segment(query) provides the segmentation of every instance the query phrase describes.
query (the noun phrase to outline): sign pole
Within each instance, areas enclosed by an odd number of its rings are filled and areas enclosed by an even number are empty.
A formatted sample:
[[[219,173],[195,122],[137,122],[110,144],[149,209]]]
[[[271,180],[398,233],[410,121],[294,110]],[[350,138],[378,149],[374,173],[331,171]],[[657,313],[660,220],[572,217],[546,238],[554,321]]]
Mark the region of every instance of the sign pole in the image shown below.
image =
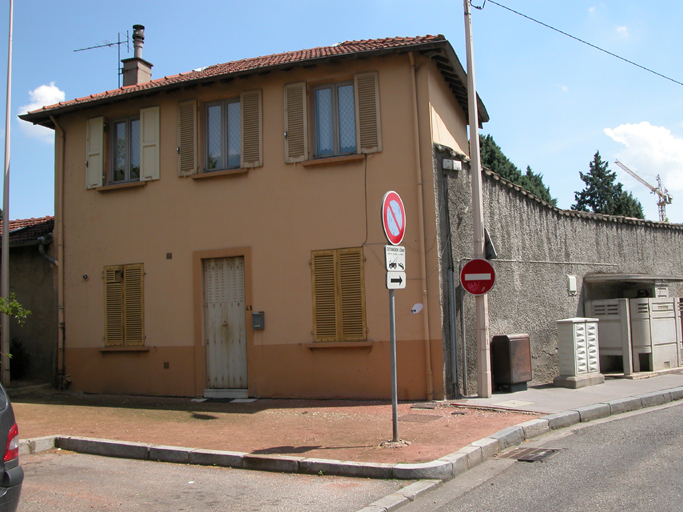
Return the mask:
[[[392,411],[393,437],[390,443],[401,443],[398,434],[398,403],[397,380],[397,357],[395,319],[395,289],[404,289],[406,285],[406,273],[405,248],[399,245],[403,239],[405,233],[406,221],[405,208],[402,200],[396,192],[390,191],[384,195],[381,211],[383,228],[387,239],[392,245],[385,247],[386,286],[389,292],[390,340],[391,363]]]
[[[399,442],[398,431],[398,416],[397,407],[398,403],[397,392],[397,374],[396,351],[395,313],[394,289],[389,289],[389,296],[390,328],[391,369],[392,391],[392,412],[393,434],[392,442]]]
[[[467,64],[468,97],[470,149],[472,184],[472,197],[474,258],[485,258],[485,242],[481,170],[478,128],[478,116],[474,66],[473,41],[471,29],[471,23],[470,0],[464,0]],[[478,397],[487,398],[492,396],[492,389],[490,357],[488,305],[488,295],[477,295],[475,301],[478,354]]]

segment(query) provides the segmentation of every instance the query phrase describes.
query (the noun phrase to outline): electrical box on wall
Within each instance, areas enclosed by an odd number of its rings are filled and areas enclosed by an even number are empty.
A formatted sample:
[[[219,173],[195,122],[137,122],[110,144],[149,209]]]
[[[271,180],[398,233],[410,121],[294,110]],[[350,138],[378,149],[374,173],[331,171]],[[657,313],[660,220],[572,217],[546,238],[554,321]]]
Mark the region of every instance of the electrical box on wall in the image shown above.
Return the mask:
[[[578,295],[577,294],[577,283],[576,276],[571,275],[567,275],[567,280],[568,292],[570,296]]]
[[[443,159],[442,162],[442,166],[444,170],[458,170],[456,171],[462,170],[462,162],[458,160],[448,159]]]
[[[252,314],[252,326],[253,330],[263,330],[265,327],[265,313],[262,311],[253,311]]]

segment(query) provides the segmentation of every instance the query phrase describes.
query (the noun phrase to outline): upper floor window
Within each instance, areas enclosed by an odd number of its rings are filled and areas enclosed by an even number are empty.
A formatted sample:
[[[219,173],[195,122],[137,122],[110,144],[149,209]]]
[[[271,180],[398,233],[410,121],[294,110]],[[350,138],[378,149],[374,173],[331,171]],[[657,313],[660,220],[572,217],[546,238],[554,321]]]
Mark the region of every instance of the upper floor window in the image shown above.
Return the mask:
[[[356,128],[354,90],[354,82],[344,82],[314,88],[314,116],[316,143],[315,156],[320,157],[343,155],[357,153],[356,140]]]
[[[111,183],[119,183],[133,181],[138,181],[140,178],[140,118],[136,117],[112,122],[112,162]]]
[[[312,158],[320,158],[346,155],[382,152],[379,83],[378,71],[355,74],[352,80],[317,86],[309,88],[307,82],[287,83],[284,88],[284,111],[285,163],[305,162]],[[310,123],[314,124],[309,132]]]
[[[101,116],[88,119],[86,125],[86,143],[85,176],[87,189],[108,188],[104,185],[116,185],[160,179],[159,160],[160,108],[155,106],[141,109],[137,114],[128,118],[110,121]],[[107,128],[105,137],[105,124]]]
[[[206,158],[205,167],[207,171],[235,168],[240,167],[241,159],[241,109],[240,98],[233,99],[209,104],[206,108]]]

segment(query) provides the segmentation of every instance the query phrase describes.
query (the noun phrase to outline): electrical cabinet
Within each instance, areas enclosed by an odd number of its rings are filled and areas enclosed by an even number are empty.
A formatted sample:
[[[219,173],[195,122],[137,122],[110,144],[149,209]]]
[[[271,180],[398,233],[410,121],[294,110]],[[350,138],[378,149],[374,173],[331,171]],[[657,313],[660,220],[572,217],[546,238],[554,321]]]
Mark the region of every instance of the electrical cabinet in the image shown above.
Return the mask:
[[[598,334],[598,318],[571,318],[557,321],[558,331],[558,353],[561,376],[580,376],[586,374],[600,373]]]

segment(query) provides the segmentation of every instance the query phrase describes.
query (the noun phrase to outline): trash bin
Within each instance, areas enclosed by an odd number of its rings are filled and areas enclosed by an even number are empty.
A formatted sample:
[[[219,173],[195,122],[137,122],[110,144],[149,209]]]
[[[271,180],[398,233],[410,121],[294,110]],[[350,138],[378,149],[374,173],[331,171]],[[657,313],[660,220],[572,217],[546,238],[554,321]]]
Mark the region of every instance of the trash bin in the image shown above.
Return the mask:
[[[490,349],[493,385],[494,389],[500,391],[512,392],[526,390],[528,381],[532,380],[532,369],[531,364],[530,341],[528,334],[510,334],[493,336]]]

